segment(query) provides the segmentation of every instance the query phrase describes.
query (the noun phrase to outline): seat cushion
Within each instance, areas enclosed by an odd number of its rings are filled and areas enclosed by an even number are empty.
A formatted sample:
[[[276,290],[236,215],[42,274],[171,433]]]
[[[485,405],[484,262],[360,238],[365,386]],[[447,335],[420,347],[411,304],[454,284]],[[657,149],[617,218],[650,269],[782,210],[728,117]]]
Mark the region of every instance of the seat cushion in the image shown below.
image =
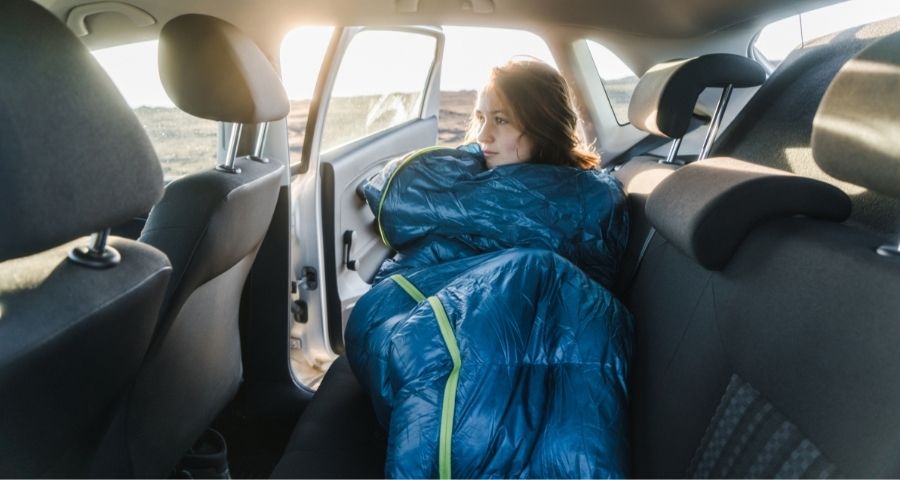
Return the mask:
[[[341,356],[333,364],[325,376],[319,389],[301,416],[282,457],[272,474],[272,478],[383,478],[387,436],[377,420],[369,398],[355,377],[345,356]]]

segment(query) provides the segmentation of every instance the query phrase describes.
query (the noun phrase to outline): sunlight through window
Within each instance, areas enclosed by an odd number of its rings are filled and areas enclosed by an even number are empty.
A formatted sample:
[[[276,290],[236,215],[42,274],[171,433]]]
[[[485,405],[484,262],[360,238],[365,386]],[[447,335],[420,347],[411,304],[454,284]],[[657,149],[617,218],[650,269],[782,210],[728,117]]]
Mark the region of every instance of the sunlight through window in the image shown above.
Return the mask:
[[[852,0],[795,15],[769,24],[760,31],[752,47],[753,55],[771,72],[779,64],[795,49],[817,38],[839,31],[872,22],[900,15],[900,2],[887,2],[883,0]]]

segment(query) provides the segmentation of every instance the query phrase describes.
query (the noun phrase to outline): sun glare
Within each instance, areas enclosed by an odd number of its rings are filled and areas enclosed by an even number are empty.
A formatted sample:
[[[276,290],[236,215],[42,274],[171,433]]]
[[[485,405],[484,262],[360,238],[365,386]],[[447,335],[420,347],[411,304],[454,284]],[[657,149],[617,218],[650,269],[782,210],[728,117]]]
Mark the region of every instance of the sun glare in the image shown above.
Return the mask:
[[[517,57],[533,57],[557,67],[546,43],[538,36],[530,32],[506,29],[475,27],[451,27],[443,27],[445,39],[441,76],[441,91],[478,90],[486,82],[491,68]],[[320,66],[333,31],[333,27],[301,27],[292,31],[286,36],[281,48],[282,75],[291,100],[308,99],[312,97]],[[371,74],[384,67],[377,62],[378,52],[395,52],[399,55],[413,55],[420,56],[423,52],[409,50],[423,47],[421,43],[405,42],[401,35],[370,35],[359,48],[372,52],[373,61],[369,63],[354,63],[352,67],[360,71],[343,78],[354,78],[355,82],[343,83],[341,95],[357,95],[384,90],[373,83],[378,77]]]
[[[153,40],[96,50],[92,52],[94,56],[112,79],[130,106],[134,108],[143,106],[154,107],[174,107],[174,103],[168,97],[159,79],[158,62],[158,41]]]
[[[326,26],[308,26],[298,28],[288,33],[282,43],[280,55],[282,78],[289,97],[293,100],[309,99],[313,96],[319,70],[325,56],[327,48],[334,31],[334,27]]]
[[[850,0],[782,19],[765,26],[758,36],[754,47],[770,61],[780,62],[794,49],[819,37],[839,31],[894,16],[900,15],[900,2],[892,2],[881,0]]]

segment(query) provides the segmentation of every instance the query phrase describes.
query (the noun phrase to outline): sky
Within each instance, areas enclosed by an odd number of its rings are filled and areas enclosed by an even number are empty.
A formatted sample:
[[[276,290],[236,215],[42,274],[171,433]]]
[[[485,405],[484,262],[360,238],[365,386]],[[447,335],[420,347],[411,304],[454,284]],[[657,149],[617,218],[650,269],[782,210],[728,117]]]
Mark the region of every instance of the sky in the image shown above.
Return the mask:
[[[335,95],[359,95],[383,92],[390,84],[405,89],[418,90],[434,49],[433,41],[420,35],[398,32],[369,31],[352,43],[346,55],[358,61],[347,62],[335,88]],[[470,27],[444,27],[445,45],[441,76],[441,90],[477,90],[485,83],[491,67],[503,63],[516,56],[532,56],[556,66],[547,46],[537,35],[524,31]],[[156,41],[151,41],[98,50],[93,53],[110,75],[131,106],[173,106],[158,79]],[[333,30],[329,27],[301,27],[288,34],[282,44],[281,57],[283,78],[290,98],[297,100],[311,98],[320,65]],[[880,0],[853,0],[803,14],[803,34],[807,40],[845,28],[900,14],[900,2]],[[760,34],[757,46],[769,59],[781,59],[800,43],[799,22],[795,16],[768,25]],[[599,44],[589,42],[590,49],[598,69],[606,80],[634,75],[617,57]],[[373,64],[365,59],[376,57],[383,51],[404,53]]]

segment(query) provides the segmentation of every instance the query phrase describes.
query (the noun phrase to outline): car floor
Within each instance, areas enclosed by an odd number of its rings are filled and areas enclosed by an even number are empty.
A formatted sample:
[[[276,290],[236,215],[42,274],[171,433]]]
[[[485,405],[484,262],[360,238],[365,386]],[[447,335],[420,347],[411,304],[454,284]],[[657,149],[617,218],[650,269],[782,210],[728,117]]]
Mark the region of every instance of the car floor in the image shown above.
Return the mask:
[[[230,473],[232,478],[268,478],[281,456],[297,420],[279,416],[267,416],[251,413],[252,409],[247,404],[246,396],[242,390],[238,396],[215,421],[212,428],[220,432],[226,440]]]

